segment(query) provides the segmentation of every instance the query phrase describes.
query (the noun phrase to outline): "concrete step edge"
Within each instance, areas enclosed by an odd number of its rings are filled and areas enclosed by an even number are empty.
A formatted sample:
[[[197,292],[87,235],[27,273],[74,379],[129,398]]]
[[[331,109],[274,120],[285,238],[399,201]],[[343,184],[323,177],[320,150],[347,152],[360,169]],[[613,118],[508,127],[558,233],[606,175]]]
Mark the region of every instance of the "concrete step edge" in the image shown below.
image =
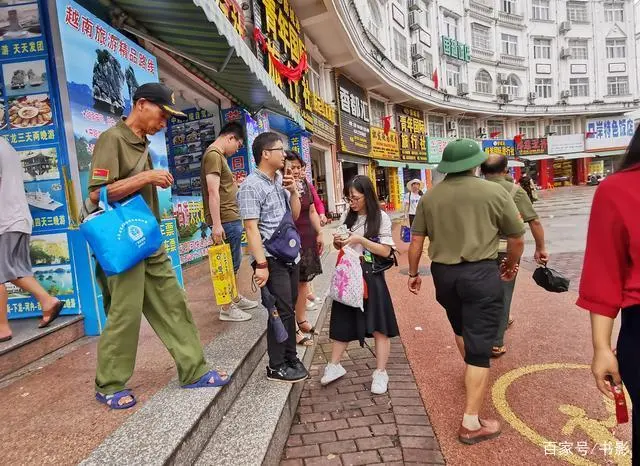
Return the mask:
[[[233,465],[274,465],[279,464],[304,384],[304,382],[293,384],[280,383],[267,380],[265,370],[269,357],[265,355],[262,359],[198,458],[195,464],[201,466],[214,465],[218,466]],[[306,367],[310,367],[317,348],[317,344],[307,347],[298,347],[298,356]],[[330,301],[326,299],[315,323],[317,328],[322,328],[329,309]]]

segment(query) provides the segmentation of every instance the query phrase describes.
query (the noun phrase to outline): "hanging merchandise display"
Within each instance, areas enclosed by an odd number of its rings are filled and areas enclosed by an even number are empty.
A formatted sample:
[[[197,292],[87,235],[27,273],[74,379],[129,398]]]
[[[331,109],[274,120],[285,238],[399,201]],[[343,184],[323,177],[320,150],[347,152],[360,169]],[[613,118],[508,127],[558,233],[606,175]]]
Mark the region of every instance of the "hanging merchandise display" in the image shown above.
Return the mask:
[[[201,165],[202,157],[206,149],[215,139],[220,127],[220,117],[204,109],[191,108],[184,111],[188,118],[185,122],[172,118],[169,123],[166,134],[166,140],[169,153],[169,168],[174,178],[172,202],[173,202],[173,214],[177,222],[180,260],[181,264],[187,264],[207,256],[207,250],[213,244],[209,227],[205,222],[201,188]]]
[[[31,258],[34,276],[47,292],[65,302],[64,314],[80,314],[76,268],[69,230],[72,212],[76,210],[64,136],[64,123],[61,116],[59,95],[52,68],[40,1],[12,6],[4,2],[0,7],[0,14],[7,18],[0,49],[0,63],[3,80],[0,90],[0,135],[16,149],[22,165],[24,188],[33,220],[33,233],[30,244]],[[30,294],[7,283],[9,319],[41,316],[41,308]]]

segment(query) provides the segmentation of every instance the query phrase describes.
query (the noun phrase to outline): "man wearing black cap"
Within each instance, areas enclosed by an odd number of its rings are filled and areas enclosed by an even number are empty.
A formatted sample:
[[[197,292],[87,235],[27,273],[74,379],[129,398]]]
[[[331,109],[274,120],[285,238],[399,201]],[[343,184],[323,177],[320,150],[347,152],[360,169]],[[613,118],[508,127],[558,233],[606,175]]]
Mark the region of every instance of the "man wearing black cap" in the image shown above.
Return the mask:
[[[97,279],[102,290],[107,321],[99,342],[96,381],[96,399],[113,409],[126,409],[137,403],[130,390],[125,389],[125,385],[133,373],[142,313],[168,349],[176,362],[180,384],[186,388],[224,385],[230,380],[226,374],[208,370],[198,333],[165,249],[161,247],[157,252],[127,271],[117,275],[107,277],[97,264]],[[153,169],[147,136],[163,130],[171,116],[185,120],[186,115],[174,108],[175,102],[172,90],[160,83],[148,83],[138,88],[133,98],[133,107],[129,116],[102,134],[98,139],[94,149],[89,182],[90,200],[94,205],[98,203],[100,187],[107,186],[109,202],[119,201],[135,194],[142,196],[159,221],[160,217],[156,187],[169,188],[174,180],[168,171]]]

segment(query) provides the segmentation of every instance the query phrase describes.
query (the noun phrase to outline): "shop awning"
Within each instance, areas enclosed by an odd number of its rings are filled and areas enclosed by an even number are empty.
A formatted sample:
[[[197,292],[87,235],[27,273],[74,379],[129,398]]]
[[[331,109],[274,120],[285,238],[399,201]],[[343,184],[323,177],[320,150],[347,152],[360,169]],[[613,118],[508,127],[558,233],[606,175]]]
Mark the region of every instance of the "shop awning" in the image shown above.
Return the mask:
[[[524,167],[525,165],[524,163],[519,161],[513,160],[508,160],[508,166],[511,167]]]
[[[121,8],[138,24],[146,29],[146,34],[212,67],[218,72],[195,65],[182,57],[178,59],[190,69],[196,68],[214,82],[221,91],[251,112],[266,108],[286,114],[304,128],[304,121],[297,108],[271,79],[268,73],[222,12],[216,1],[206,0],[159,0],[151,2],[147,0],[112,0],[112,4]],[[123,26],[124,31],[140,36],[139,31],[128,26]]]
[[[337,156],[338,160],[351,163],[363,165],[369,165],[370,161],[370,159],[366,157],[352,155],[340,153]]]
[[[436,164],[416,163],[408,163],[407,166],[410,169],[414,169],[418,170],[422,169],[431,170],[436,169],[438,165]]]
[[[521,159],[531,161],[536,161],[540,160],[553,159],[557,157],[556,155],[540,154],[539,155],[521,156],[518,157]]]
[[[597,157],[607,157],[614,156],[623,155],[626,153],[626,149],[621,149],[617,150],[607,151],[596,152],[592,153]]]
[[[376,160],[376,164],[381,167],[387,167],[404,168],[407,164],[406,162],[402,162],[383,160]]]
[[[579,153],[575,153],[558,155],[557,158],[560,159],[565,160],[569,160],[585,158],[592,158],[596,155],[592,153],[588,153],[583,152]]]

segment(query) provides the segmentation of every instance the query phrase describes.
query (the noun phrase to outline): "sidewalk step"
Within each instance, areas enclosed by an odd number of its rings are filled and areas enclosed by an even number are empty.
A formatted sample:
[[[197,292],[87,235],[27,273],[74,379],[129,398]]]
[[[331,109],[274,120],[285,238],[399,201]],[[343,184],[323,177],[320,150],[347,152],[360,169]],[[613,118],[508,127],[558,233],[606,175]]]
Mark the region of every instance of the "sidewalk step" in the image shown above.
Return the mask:
[[[304,383],[289,384],[266,380],[265,369],[268,364],[268,356],[265,354],[230,410],[229,410],[195,463],[200,466],[271,465],[277,465],[282,454],[304,385]],[[306,367],[310,367],[318,344],[307,347],[298,347],[298,356]],[[322,328],[329,304],[327,299],[315,324],[316,328]]]
[[[6,342],[0,343],[0,378],[12,373],[45,356],[83,337],[84,333],[83,316],[79,315],[63,316],[55,320],[49,327],[42,329],[37,328],[39,319],[20,319],[11,321],[13,338]]]
[[[80,464],[87,465],[126,464],[160,465],[169,464],[192,464],[200,453],[256,367],[266,350],[266,329],[267,311],[261,307],[251,312],[254,317],[249,321],[235,324],[204,349],[206,358],[213,368],[232,373],[232,382],[221,388],[193,389],[181,389],[175,377],[169,384],[150,399],[143,407],[130,417]]]

